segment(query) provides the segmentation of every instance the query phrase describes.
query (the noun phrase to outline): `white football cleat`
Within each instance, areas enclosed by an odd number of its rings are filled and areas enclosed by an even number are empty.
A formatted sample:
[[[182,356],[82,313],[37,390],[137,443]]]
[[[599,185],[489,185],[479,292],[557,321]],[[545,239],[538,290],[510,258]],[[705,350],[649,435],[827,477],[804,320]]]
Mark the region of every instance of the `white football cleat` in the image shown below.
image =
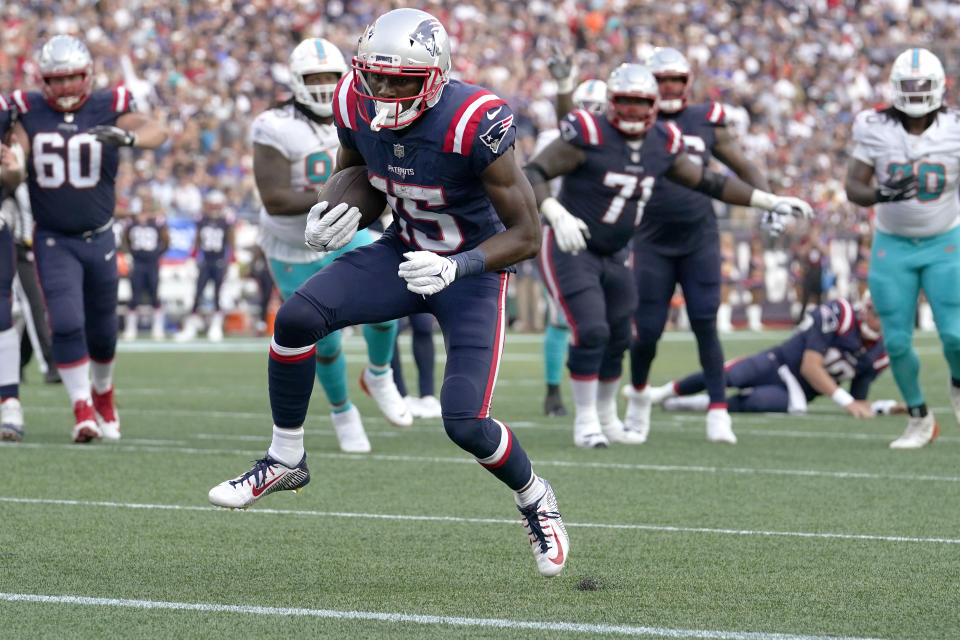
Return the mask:
[[[233,509],[244,509],[260,498],[276,491],[289,490],[298,492],[310,482],[310,474],[305,461],[305,454],[296,467],[289,467],[267,455],[263,458],[256,461],[252,469],[231,480],[220,483],[208,491],[208,498],[213,505]]]
[[[215,312],[211,318],[207,334],[208,340],[212,342],[219,342],[223,340],[223,316],[221,312]]]
[[[416,417],[426,418],[440,418],[442,414],[442,408],[438,399],[434,395],[429,395],[418,398],[418,406],[420,415]]]
[[[726,408],[708,409],[706,416],[706,436],[708,441],[712,443],[721,443],[736,444],[737,439],[732,429],[732,423],[730,415]]]
[[[97,393],[94,389],[91,389],[92,400],[95,418],[103,440],[119,440],[121,436],[118,414],[116,410],[113,395],[114,390],[112,385],[109,390],[102,394]]]
[[[939,434],[939,426],[932,413],[928,413],[925,417],[909,417],[907,427],[901,436],[888,446],[892,449],[914,449],[921,448],[936,439]]]
[[[546,489],[545,494],[535,503],[525,506],[517,506],[522,516],[521,521],[527,534],[540,573],[545,577],[554,577],[562,572],[569,553],[569,540],[558,507],[556,497],[551,485],[547,480],[540,478]]]
[[[341,451],[349,453],[367,453],[371,451],[371,445],[365,433],[360,414],[356,406],[352,406],[347,411],[339,412],[332,412],[331,417]]]
[[[624,422],[619,419],[616,410],[616,402],[612,402],[607,406],[598,406],[598,415],[601,431],[610,443],[631,444],[640,444],[644,443],[646,439],[645,435],[631,429],[626,428]]]
[[[652,403],[650,392],[651,387],[648,385],[641,390],[637,390],[633,385],[628,384],[623,387],[622,394],[626,397],[628,402],[624,419],[624,428],[634,433],[641,442],[645,442],[649,434]]]
[[[595,411],[585,411],[578,408],[578,412],[574,420],[573,431],[575,447],[584,448],[603,448],[609,445],[607,437],[603,432]]]
[[[200,322],[200,318],[192,314],[185,318],[181,329],[174,337],[175,341],[182,342],[192,340],[196,338]]]
[[[22,440],[24,435],[24,422],[22,405],[17,397],[9,397],[0,406],[0,440],[17,442]]]
[[[686,396],[673,396],[665,399],[661,405],[664,411],[680,411],[705,412],[709,409],[710,400],[708,394],[704,393]]]
[[[360,378],[360,383],[362,390],[372,397],[385,417],[390,423],[399,428],[411,427],[414,417],[395,384],[391,367],[381,374],[375,374],[366,366]]]

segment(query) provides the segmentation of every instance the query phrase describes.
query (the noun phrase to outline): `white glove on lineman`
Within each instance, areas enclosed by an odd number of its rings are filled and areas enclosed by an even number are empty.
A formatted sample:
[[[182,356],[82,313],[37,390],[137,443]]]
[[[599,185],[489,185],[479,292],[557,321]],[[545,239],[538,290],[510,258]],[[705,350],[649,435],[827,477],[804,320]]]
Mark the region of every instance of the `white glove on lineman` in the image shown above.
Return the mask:
[[[785,196],[781,196],[763,191],[755,188],[751,195],[750,202],[750,206],[761,209],[770,210],[783,215],[792,215],[796,217],[812,218],[814,214],[812,207],[805,201],[795,197]]]
[[[451,284],[456,278],[457,264],[452,260],[429,251],[413,251],[402,254],[407,260],[399,265],[398,276],[406,280],[408,290],[416,294],[431,295],[439,292]]]
[[[318,252],[324,252],[337,250],[348,244],[357,232],[361,215],[359,209],[355,207],[351,207],[346,203],[340,203],[324,215],[329,203],[322,200],[311,208],[307,217],[304,235],[307,246]]]
[[[570,213],[561,203],[551,196],[541,203],[540,210],[552,228],[558,245],[561,251],[575,255],[586,248],[586,239],[589,235],[589,230],[586,222]]]

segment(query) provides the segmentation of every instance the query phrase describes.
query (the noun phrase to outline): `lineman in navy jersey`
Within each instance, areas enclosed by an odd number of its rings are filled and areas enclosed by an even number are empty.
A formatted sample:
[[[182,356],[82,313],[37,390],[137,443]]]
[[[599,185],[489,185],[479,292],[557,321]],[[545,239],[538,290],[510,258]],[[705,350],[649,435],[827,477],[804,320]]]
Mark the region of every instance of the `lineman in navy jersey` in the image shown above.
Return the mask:
[[[665,326],[671,298],[678,282],[682,288],[691,328],[697,341],[699,356],[711,402],[706,414],[707,438],[712,441],[736,442],[726,404],[722,348],[718,334],[718,326],[729,326],[730,306],[721,302],[721,262],[717,222],[711,198],[707,195],[667,181],[660,181],[655,187],[633,242],[634,270],[637,280],[639,302],[635,316],[635,334],[631,346],[631,384],[623,389],[629,400],[625,423],[643,432],[649,429],[650,403],[644,392],[659,340]],[[728,128],[722,104],[714,102],[688,106],[687,100],[692,87],[691,69],[683,55],[674,48],[658,48],[648,61],[662,95],[657,118],[677,125],[683,132],[684,151],[697,163],[708,167],[712,156],[718,158],[742,180],[758,189],[769,190],[767,180],[755,166],[746,159]]]
[[[533,472],[531,462],[512,431],[489,415],[505,331],[506,270],[513,264],[536,254],[540,236],[533,193],[514,159],[514,113],[504,101],[482,88],[448,79],[451,65],[448,36],[442,25],[426,11],[399,8],[383,15],[364,30],[350,73],[338,83],[333,113],[341,141],[336,167],[365,166],[372,185],[386,193],[395,221],[377,242],[346,253],[301,286],[277,312],[268,370],[275,436],[267,453],[250,471],[214,487],[208,494],[213,505],[244,508],[273,490],[300,490],[309,480],[303,445],[303,426],[313,385],[314,343],[329,332],[349,325],[376,322],[429,311],[437,318],[448,349],[441,396],[442,416],[447,435],[512,490],[540,573],[548,578],[562,572],[570,547],[552,486]],[[356,235],[361,212],[345,203],[320,202],[311,209],[304,234],[308,245],[320,251],[336,250]]]
[[[123,86],[111,91],[91,92],[93,75],[92,60],[85,44],[72,36],[54,36],[42,47],[37,64],[42,92],[14,91],[11,101],[20,116],[12,132],[28,155],[28,187],[36,224],[34,252],[52,326],[52,355],[74,408],[75,422],[71,438],[77,442],[121,437],[113,399],[113,372],[117,333],[117,288],[116,245],[112,229],[115,200],[114,184],[121,145],[154,149],[165,141],[168,133],[161,125],[131,111],[130,94]]]
[[[20,365],[20,344],[18,332],[12,321],[12,287],[16,266],[16,254],[12,224],[0,215],[0,440],[20,441],[24,434],[23,412],[19,399]],[[21,151],[5,144],[11,124],[11,113],[5,99],[0,94],[0,188],[10,193],[22,178],[23,168]],[[7,196],[6,192],[0,199]]]
[[[781,344],[749,357],[737,359],[726,365],[726,382],[729,387],[738,388],[738,392],[727,399],[730,412],[763,412],[805,414],[810,401],[821,395],[829,397],[854,418],[872,418],[876,413],[905,412],[906,407],[890,401],[879,401],[872,406],[866,402],[870,385],[889,364],[881,335],[881,324],[869,297],[856,306],[843,298],[815,307],[805,318],[795,334]],[[650,396],[668,410],[705,410],[711,399],[706,395],[690,395],[706,389],[703,371],[681,379],[650,390]],[[849,392],[840,386],[849,381]]]
[[[562,120],[560,137],[534,157],[526,169],[542,211],[551,228],[544,235],[541,261],[546,281],[567,315],[572,334],[568,360],[575,405],[574,442],[579,447],[603,447],[612,442],[644,443],[647,432],[625,426],[616,415],[616,390],[630,334],[630,319],[636,305],[636,285],[627,263],[627,244],[644,216],[644,209],[656,182],[663,177],[730,203],[777,208],[783,213],[812,214],[809,204],[795,198],[781,197],[753,188],[735,177],[727,178],[702,167],[683,152],[682,133],[673,123],[656,123],[658,85],[648,67],[625,63],[612,72],[607,82],[607,115],[599,116],[577,109]],[[563,175],[563,185],[557,199],[550,196],[547,180]]]

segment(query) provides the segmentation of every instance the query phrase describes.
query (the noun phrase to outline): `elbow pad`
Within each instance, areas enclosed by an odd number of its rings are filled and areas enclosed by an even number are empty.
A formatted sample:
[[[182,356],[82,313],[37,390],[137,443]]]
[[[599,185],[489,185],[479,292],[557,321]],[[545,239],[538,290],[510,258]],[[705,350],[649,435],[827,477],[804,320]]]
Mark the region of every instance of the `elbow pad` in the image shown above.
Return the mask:
[[[715,199],[721,199],[724,186],[727,180],[726,176],[705,168],[702,175],[700,182],[696,185],[695,189]]]

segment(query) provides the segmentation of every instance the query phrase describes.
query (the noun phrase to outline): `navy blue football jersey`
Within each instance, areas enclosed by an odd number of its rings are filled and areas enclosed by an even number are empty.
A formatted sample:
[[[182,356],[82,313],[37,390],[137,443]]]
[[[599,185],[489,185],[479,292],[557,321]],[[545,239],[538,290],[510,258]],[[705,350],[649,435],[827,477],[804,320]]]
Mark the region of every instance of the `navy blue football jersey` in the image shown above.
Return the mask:
[[[600,255],[611,255],[627,246],[637,227],[646,215],[645,208],[657,184],[669,170],[682,149],[681,131],[673,124],[657,122],[642,138],[635,141],[626,138],[603,117],[580,109],[570,112],[560,123],[560,132],[564,140],[584,151],[586,159],[575,171],[563,176],[558,199],[572,214],[586,222],[589,229],[587,248]]]
[[[214,261],[224,259],[227,248],[227,236],[231,225],[229,221],[224,218],[212,218],[204,216],[197,222],[199,242],[197,249],[198,255],[205,261]]]
[[[636,233],[638,241],[649,245],[665,254],[680,254],[696,250],[705,237],[717,237],[717,223],[711,198],[707,195],[668,180],[659,180],[654,187],[653,193],[646,206],[644,218]],[[721,103],[712,102],[704,104],[689,106],[676,113],[658,113],[658,120],[674,124],[682,131],[683,151],[695,162],[708,167],[716,141],[716,129],[727,124]]]
[[[153,262],[159,259],[162,251],[162,240],[161,233],[163,225],[154,219],[140,223],[134,220],[127,229],[127,236],[129,248],[132,258],[137,262]]]
[[[50,106],[39,92],[15,91],[10,98],[29,139],[28,184],[30,197],[37,228],[68,234],[76,234],[100,228],[109,222],[115,210],[115,180],[119,159],[118,149],[101,143],[86,131],[97,125],[114,125],[119,116],[132,110],[130,93],[123,87],[94,92],[78,110],[63,113]]]
[[[365,160],[371,185],[386,193],[394,218],[393,231],[411,248],[445,254],[469,250],[505,228],[486,193],[478,175],[514,145],[516,131],[513,112],[506,102],[484,88],[453,80],[445,86],[440,99],[407,128],[372,131],[357,111],[361,107],[374,112],[367,99],[363,105],[351,89],[352,71],[339,82],[334,103],[334,116],[341,144],[360,153]]]
[[[824,367],[836,382],[852,381],[851,394],[858,399],[866,398],[869,385],[878,374],[889,365],[889,358],[885,351],[882,339],[873,342],[863,340],[853,307],[847,300],[842,298],[819,306],[810,313],[792,337],[774,349],[780,362],[787,365],[800,382],[809,398],[817,395],[800,374],[800,366],[804,350],[813,350],[824,355]]]

